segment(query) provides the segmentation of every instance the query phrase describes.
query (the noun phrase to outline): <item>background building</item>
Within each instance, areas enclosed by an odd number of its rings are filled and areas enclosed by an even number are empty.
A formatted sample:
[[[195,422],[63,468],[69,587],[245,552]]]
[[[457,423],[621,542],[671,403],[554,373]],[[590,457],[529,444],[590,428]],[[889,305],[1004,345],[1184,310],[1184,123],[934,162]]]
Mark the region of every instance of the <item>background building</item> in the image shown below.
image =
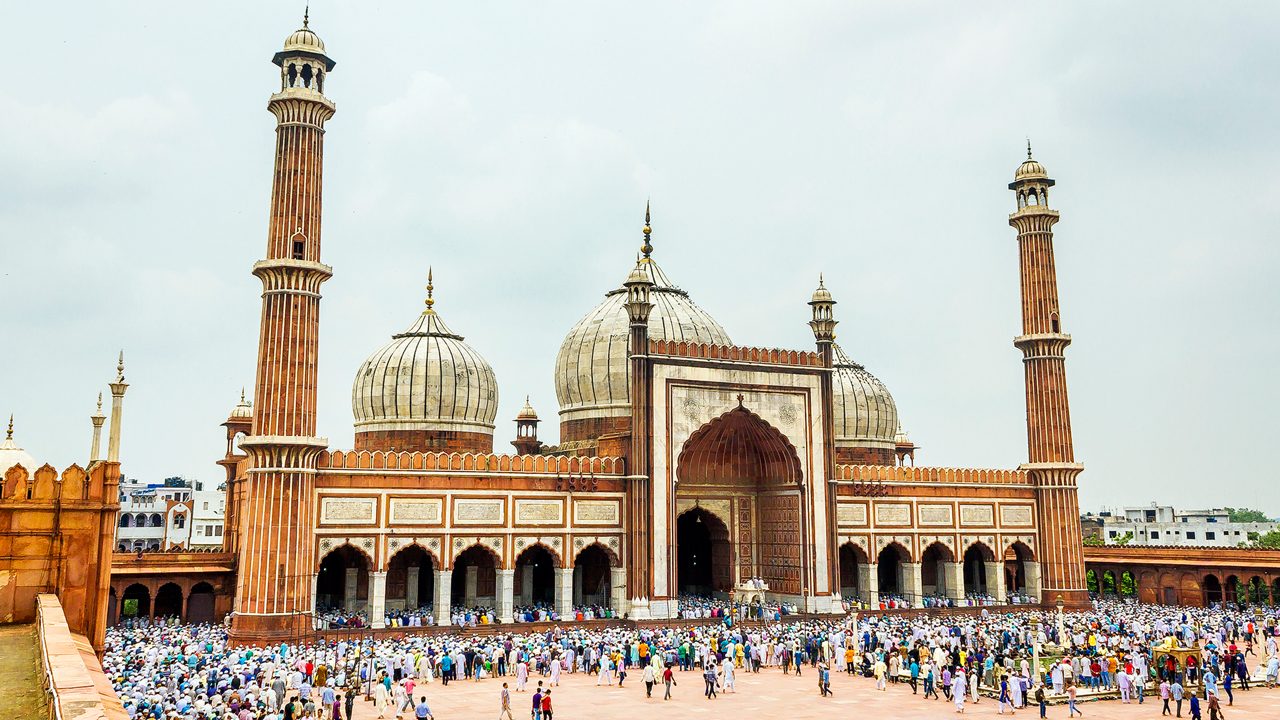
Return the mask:
[[[116,550],[120,552],[191,550],[221,548],[224,536],[223,516],[226,499],[225,487],[208,491],[200,481],[169,484],[146,483],[133,479],[125,479],[120,485],[120,511],[117,519]]]
[[[1129,507],[1086,514],[1081,518],[1085,536],[1094,536],[1111,545],[1118,544],[1153,546],[1186,546],[1231,547],[1249,543],[1264,535],[1280,528],[1280,522],[1232,522],[1229,510],[1225,508],[1179,511],[1172,506],[1153,504],[1147,506]]]

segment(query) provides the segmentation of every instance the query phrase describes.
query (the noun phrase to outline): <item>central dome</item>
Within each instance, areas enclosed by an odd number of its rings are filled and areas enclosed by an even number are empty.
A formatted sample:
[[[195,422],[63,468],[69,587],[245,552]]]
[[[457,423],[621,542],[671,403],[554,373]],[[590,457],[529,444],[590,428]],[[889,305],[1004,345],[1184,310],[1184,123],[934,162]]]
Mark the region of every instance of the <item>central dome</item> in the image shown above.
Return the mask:
[[[352,402],[356,433],[355,444],[357,450],[492,452],[492,437],[498,402],[497,380],[491,366],[459,335],[452,332],[434,309],[434,300],[429,294],[426,308],[412,325],[366,359],[354,380]]]
[[[564,339],[556,360],[555,381],[561,420],[561,443],[570,443],[596,439],[600,434],[629,428],[630,411],[628,346],[629,340],[629,317],[625,308],[626,290],[620,287],[607,293],[602,301],[573,327]],[[650,257],[641,262],[653,283],[651,298],[653,309],[649,318],[649,337],[653,340],[731,345],[732,341],[719,323],[690,299],[688,293],[675,286]]]

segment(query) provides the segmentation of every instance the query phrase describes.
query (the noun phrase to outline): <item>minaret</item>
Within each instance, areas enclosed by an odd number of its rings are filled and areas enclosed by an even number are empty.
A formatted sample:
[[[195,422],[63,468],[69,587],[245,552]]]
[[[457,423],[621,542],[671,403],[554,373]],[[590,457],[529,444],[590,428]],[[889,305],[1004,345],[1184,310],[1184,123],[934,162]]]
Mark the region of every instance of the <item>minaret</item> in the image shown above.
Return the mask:
[[[129,385],[125,381],[123,369],[123,350],[118,357],[117,378],[114,383],[109,384],[109,388],[112,394],[111,421],[109,432],[107,462],[119,463],[123,398]]]
[[[826,517],[831,524],[828,528],[826,547],[827,552],[826,565],[828,572],[826,587],[838,592],[840,585],[839,545],[835,520],[837,513],[835,486],[825,481],[835,477],[834,411],[834,390],[833,383],[835,326],[839,323],[834,318],[833,310],[835,302],[820,273],[819,285],[812,295],[809,304],[811,308],[811,319],[809,324],[814,334],[818,352],[826,371],[820,376],[820,391],[822,407],[823,437],[823,482],[810,483],[812,493],[824,493],[821,499],[826,505]]]
[[[652,252],[650,210],[647,202],[643,230],[642,255],[624,283],[627,298],[624,306],[629,316],[630,396],[632,413],[631,426],[631,447],[627,461],[628,536],[626,566],[628,596],[633,598],[650,596],[652,568],[651,547],[652,510],[650,479],[650,418],[649,319],[653,306],[651,295],[654,284],[650,256]]]
[[[100,391],[97,399],[97,408],[95,414],[90,417],[93,429],[89,464],[91,465],[101,459],[100,455],[101,433],[105,421],[105,417],[102,412],[102,393]]]
[[[1041,164],[1033,160],[1029,141],[1026,160],[1016,169],[1014,181],[1007,186],[1017,195],[1017,210],[1009,216],[1009,224],[1018,231],[1022,305],[1022,333],[1013,341],[1024,357],[1029,462],[1023,466],[1035,487],[1040,544],[1036,550],[1040,573],[1040,601],[1052,605],[1060,595],[1069,606],[1080,607],[1088,605],[1076,479],[1084,467],[1074,459],[1065,369],[1064,352],[1072,338],[1063,332],[1058,299],[1052,230],[1060,215],[1047,204],[1048,190],[1055,184]]]
[[[274,171],[266,258],[253,266],[253,273],[263,284],[259,347],[252,432],[240,445],[252,458],[241,492],[243,507],[235,510],[244,534],[239,543],[236,600],[229,638],[236,644],[261,643],[310,629],[314,546],[313,490],[317,456],[327,445],[327,439],[316,437],[316,394],[320,287],[332,274],[332,269],[321,263],[322,168],[324,124],[335,113],[335,105],[323,94],[328,73],[335,65],[304,16],[303,27],[290,35],[272,60],[280,69],[281,91],[271,96],[267,107],[277,120]]]

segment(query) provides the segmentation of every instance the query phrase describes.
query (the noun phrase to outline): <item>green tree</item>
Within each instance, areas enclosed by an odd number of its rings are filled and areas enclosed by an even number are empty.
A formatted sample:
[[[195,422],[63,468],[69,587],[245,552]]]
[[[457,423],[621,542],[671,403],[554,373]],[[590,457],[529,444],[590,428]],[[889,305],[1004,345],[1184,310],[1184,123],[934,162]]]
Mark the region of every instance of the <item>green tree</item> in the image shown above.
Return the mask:
[[[1114,539],[1113,544],[1120,546],[1125,546],[1133,539],[1134,535],[1133,531],[1128,531]]]
[[[1125,571],[1121,576],[1119,589],[1121,594],[1127,596],[1133,596],[1136,592],[1136,586],[1134,578],[1131,572]]]
[[[1256,539],[1254,545],[1259,548],[1270,549],[1280,549],[1280,530],[1274,530]]]
[[[1230,522],[1269,522],[1272,520],[1265,513],[1259,510],[1247,508],[1231,508],[1227,508]]]

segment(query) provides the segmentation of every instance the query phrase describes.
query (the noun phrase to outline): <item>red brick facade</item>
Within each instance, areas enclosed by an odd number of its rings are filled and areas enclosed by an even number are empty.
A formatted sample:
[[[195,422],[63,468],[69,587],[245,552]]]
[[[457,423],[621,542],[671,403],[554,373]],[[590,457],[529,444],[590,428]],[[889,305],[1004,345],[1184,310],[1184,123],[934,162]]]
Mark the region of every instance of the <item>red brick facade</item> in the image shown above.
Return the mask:
[[[896,463],[895,448],[847,447],[836,446],[834,450],[835,462],[839,465],[876,465],[891,466]]]
[[[406,430],[404,431],[360,431],[355,434],[354,450],[385,451],[483,453],[493,453],[492,435],[473,432],[426,430]]]

